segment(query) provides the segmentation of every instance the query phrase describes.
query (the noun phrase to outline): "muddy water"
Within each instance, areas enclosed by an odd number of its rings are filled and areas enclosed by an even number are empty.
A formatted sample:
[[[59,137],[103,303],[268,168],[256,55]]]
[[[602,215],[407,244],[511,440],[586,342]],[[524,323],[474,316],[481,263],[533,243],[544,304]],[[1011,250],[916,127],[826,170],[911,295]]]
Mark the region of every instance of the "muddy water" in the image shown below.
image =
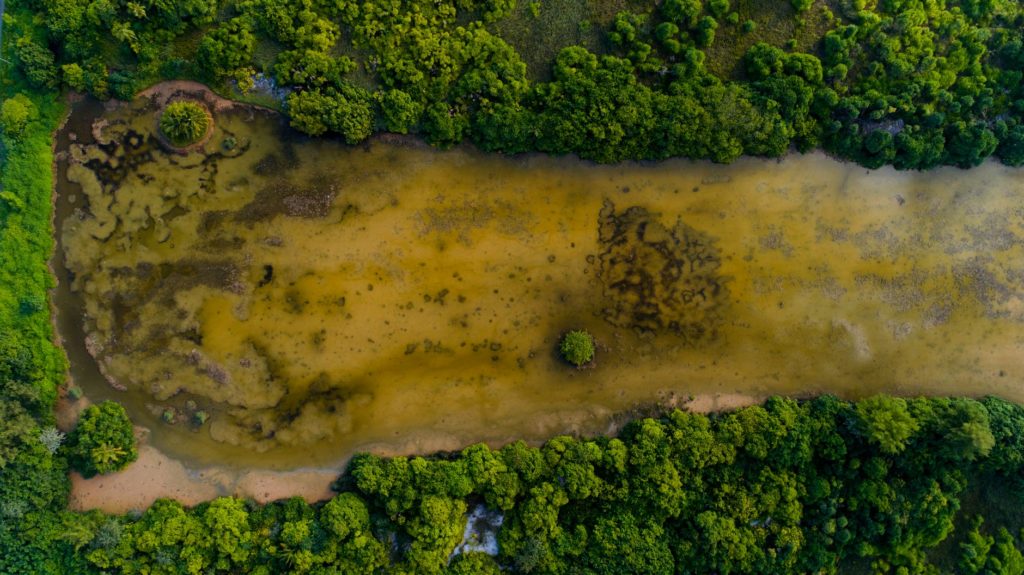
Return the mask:
[[[794,156],[780,162],[747,159],[728,166],[679,161],[599,166],[567,158],[489,156],[468,150],[440,152],[405,141],[378,141],[359,149],[296,137],[273,116],[239,110],[216,113],[217,131],[203,150],[183,155],[165,152],[153,136],[154,110],[143,102],[99,115],[95,141],[88,133],[96,106],[77,109],[68,130],[80,132],[60,167],[59,231],[71,291],[58,295],[74,376],[92,397],[115,397],[129,405],[136,419],[153,428],[153,444],[190,462],[283,468],[334,462],[356,450],[415,451],[454,448],[473,442],[604,430],[614,413],[655,402],[675,404],[705,393],[784,394],[834,393],[852,398],[874,393],[999,395],[1024,402],[1022,351],[1024,344],[1024,172],[990,164],[971,171],[941,170],[925,173],[871,172],[818,155]],[[595,366],[576,371],[557,360],[557,337],[570,328],[587,328],[600,344]]]

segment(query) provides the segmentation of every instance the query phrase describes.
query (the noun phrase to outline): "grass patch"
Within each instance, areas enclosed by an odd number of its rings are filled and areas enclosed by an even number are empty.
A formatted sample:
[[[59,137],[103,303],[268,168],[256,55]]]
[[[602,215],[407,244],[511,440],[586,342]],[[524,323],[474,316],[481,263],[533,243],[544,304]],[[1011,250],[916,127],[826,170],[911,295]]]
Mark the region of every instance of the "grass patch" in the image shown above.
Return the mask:
[[[181,35],[175,38],[169,47],[170,57],[188,60],[194,59],[199,47],[209,28],[201,28],[199,29],[192,29]]]
[[[796,49],[791,51],[817,53],[820,40],[835,25],[828,15],[834,11],[825,0],[816,0],[809,10],[801,15],[805,24],[799,25],[798,16],[789,2],[774,0],[732,0],[730,10],[739,13],[738,23],[734,25],[720,20],[714,43],[705,50],[707,56],[706,65],[711,72],[723,78],[743,79],[740,63],[743,56],[752,45],[761,42],[784,48],[789,40],[796,39]],[[748,20],[756,22],[756,29],[748,33],[742,32],[742,24]]]
[[[511,45],[520,55],[527,66],[528,78],[532,81],[543,81],[551,77],[552,61],[562,48],[574,45],[582,45],[593,51],[598,49],[600,41],[600,31],[598,26],[584,24],[590,13],[587,0],[547,0],[541,3],[539,11],[534,17],[529,0],[519,0],[514,11],[506,18],[492,25],[492,31]]]
[[[342,37],[335,45],[332,51],[332,56],[345,56],[357,63],[356,68],[345,75],[345,79],[357,86],[373,92],[381,87],[374,72],[369,69],[368,63],[373,54],[371,50],[354,46],[351,40],[352,35],[350,30],[344,29]]]
[[[560,50],[569,46],[580,45],[595,53],[606,53],[609,47],[606,43],[605,29],[619,11],[648,11],[654,7],[651,2],[632,0],[543,0],[537,3],[536,16],[529,0],[518,0],[515,10],[506,18],[490,25],[491,31],[509,43],[520,55],[527,66],[528,78],[533,82],[550,80],[553,61]]]
[[[1024,503],[1024,493],[1012,487],[1005,478],[989,474],[972,478],[967,489],[961,497],[961,508],[956,518],[954,532],[928,554],[929,562],[941,569],[943,573],[954,573],[961,554],[960,544],[966,541],[967,535],[972,529],[971,519],[979,515],[985,517],[981,532],[992,536],[1002,527],[1016,537],[1020,536],[1024,525],[1024,516],[1021,512],[1021,507]],[[1018,547],[1022,542],[1018,539]]]
[[[260,34],[256,34],[257,40],[254,52],[253,60],[255,69],[268,75],[272,75],[274,64],[278,56],[284,49],[279,43]]]

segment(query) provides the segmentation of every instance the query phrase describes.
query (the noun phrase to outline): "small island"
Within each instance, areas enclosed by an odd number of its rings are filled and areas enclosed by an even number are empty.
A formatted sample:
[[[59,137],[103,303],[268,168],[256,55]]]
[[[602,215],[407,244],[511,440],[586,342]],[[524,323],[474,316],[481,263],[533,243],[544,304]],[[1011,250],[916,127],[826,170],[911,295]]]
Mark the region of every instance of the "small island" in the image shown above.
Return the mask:
[[[180,100],[169,103],[161,112],[159,121],[160,133],[174,146],[179,149],[188,148],[208,138],[213,126],[212,118],[208,110],[201,104],[194,101]]]
[[[593,362],[595,357],[595,346],[593,337],[586,330],[571,330],[562,337],[559,348],[560,353],[563,359],[578,368],[580,368]]]

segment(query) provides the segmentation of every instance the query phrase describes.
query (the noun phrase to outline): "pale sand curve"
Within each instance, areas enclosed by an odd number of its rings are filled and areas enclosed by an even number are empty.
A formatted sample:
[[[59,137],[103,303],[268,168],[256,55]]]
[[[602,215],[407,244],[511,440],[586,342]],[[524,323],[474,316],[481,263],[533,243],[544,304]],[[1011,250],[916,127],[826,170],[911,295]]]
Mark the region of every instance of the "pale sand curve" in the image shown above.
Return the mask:
[[[139,448],[139,459],[121,472],[86,479],[76,472],[71,473],[72,486],[68,508],[77,511],[96,509],[117,514],[146,509],[157,499],[172,498],[187,506],[192,506],[222,496],[235,496],[253,500],[261,503],[298,496],[310,502],[328,500],[335,494],[329,487],[341,472],[334,469],[304,470],[282,472],[260,471],[234,471],[222,468],[188,469],[181,462],[171,458],[152,446],[144,445]]]

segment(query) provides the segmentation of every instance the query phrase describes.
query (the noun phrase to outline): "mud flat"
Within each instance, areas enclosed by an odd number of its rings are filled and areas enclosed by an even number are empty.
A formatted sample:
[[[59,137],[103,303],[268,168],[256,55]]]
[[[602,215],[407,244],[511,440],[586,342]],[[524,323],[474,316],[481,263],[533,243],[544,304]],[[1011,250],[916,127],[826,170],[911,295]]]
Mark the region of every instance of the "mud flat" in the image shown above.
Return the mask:
[[[729,166],[683,161],[599,166],[569,158],[488,156],[465,148],[441,152],[395,137],[354,148],[299,137],[268,112],[213,106],[217,129],[203,148],[184,155],[163,151],[153,135],[157,103],[147,99],[115,109],[79,104],[63,135],[58,190],[60,330],[72,360],[72,375],[93,400],[113,397],[127,405],[136,421],[152,430],[151,445],[191,469],[333,467],[357,450],[397,453],[454,449],[478,441],[537,440],[560,433],[598,433],[613,428],[618,413],[688,403],[700,410],[722,407],[723,398],[834,393],[850,399],[876,393],[997,395],[1024,402],[1021,356],[1024,328],[1024,172],[991,163],[970,171],[942,169],[926,173],[872,172],[815,154],[772,161],[745,159]],[[596,369],[575,370],[561,363],[554,352],[560,335],[573,327],[590,329],[599,343]]]

